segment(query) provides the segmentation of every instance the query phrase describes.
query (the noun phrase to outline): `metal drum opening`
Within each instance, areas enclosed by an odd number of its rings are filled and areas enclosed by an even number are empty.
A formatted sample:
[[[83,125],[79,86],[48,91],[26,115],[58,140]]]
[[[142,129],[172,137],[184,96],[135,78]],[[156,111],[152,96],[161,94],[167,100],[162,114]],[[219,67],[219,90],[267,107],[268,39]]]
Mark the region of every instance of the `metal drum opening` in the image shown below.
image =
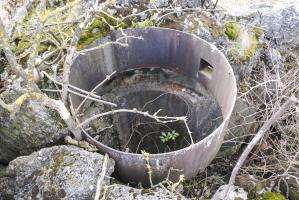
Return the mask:
[[[144,150],[150,153],[148,161],[152,171],[151,180],[155,184],[168,178],[172,181],[177,181],[182,174],[187,179],[195,176],[198,172],[203,171],[214,158],[222,143],[227,125],[235,103],[237,90],[235,78],[232,69],[224,55],[213,45],[194,35],[174,30],[162,28],[146,28],[144,29],[129,29],[122,31],[117,31],[106,37],[97,40],[86,48],[93,48],[93,50],[77,56],[72,66],[70,76],[70,83],[75,86],[90,91],[110,74],[116,72],[111,79],[95,91],[105,100],[113,102],[118,106],[112,107],[98,103],[85,102],[80,114],[87,117],[109,111],[113,114],[91,121],[87,129],[94,131],[97,141],[93,141],[101,153],[106,153],[116,161],[115,176],[121,181],[135,184],[140,183],[144,186],[149,186],[149,177],[144,156],[140,151]],[[190,128],[189,132],[181,123],[158,123],[142,115],[137,115],[133,112],[114,112],[119,109],[123,109],[145,111],[153,115],[158,111],[160,115],[177,116],[187,116],[187,122]],[[129,38],[126,46],[114,44],[105,45],[101,48],[96,47],[119,38],[124,34],[143,38],[141,39]],[[74,108],[82,103],[83,98],[75,95],[70,95]],[[168,133],[176,136],[168,137]],[[86,134],[86,139],[92,141]]]
[[[198,142],[210,134],[221,124],[222,120],[221,110],[215,99],[200,83],[172,71],[159,68],[143,68],[136,70],[132,70],[121,73],[114,77],[100,88],[96,92],[107,101],[112,102],[118,105],[116,109],[135,109],[152,113],[159,111],[159,115],[164,116],[186,116],[188,120],[187,124],[193,134],[191,135],[194,142]],[[143,151],[153,154],[165,153],[185,148],[191,145],[192,142],[186,126],[183,121],[178,121],[163,123],[139,114],[123,112],[108,116],[90,123],[90,128],[89,133],[100,142],[112,148],[129,153],[134,153],[139,154]],[[112,109],[108,106],[104,106],[100,103],[92,102],[94,103],[86,103],[84,109],[84,119],[89,118],[98,113],[106,112]]]

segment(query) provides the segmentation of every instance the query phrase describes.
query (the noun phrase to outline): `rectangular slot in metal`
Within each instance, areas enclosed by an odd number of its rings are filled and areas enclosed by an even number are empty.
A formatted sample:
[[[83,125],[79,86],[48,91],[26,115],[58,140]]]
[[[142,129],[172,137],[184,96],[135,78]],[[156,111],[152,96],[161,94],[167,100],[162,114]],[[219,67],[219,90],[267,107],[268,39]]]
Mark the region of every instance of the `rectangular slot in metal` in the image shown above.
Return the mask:
[[[206,60],[202,59],[200,61],[199,71],[197,71],[210,79],[212,78],[213,68],[213,66],[209,64]]]

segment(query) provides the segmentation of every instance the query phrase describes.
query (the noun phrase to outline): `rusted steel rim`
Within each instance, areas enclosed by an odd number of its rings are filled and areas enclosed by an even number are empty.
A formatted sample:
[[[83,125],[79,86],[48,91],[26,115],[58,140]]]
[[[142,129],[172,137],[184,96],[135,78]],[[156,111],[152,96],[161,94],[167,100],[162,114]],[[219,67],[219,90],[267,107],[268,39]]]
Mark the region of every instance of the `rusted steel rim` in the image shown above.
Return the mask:
[[[108,45],[103,48],[88,52],[83,55],[79,55],[75,60],[71,70],[70,80],[71,84],[86,90],[91,90],[96,84],[105,79],[105,76],[115,71],[121,73],[128,70],[149,67],[159,67],[169,69],[195,80],[202,84],[215,98],[221,109],[223,120],[219,127],[202,140],[192,145],[182,149],[166,153],[154,154],[150,154],[150,163],[152,170],[152,179],[154,183],[162,181],[169,175],[170,180],[177,180],[180,174],[184,174],[185,178],[190,178],[196,175],[199,171],[203,171],[214,158],[222,143],[228,122],[234,107],[237,93],[236,80],[232,69],[226,58],[215,46],[196,36],[183,32],[165,28],[147,28],[145,29],[128,29],[124,31],[127,35],[136,36],[142,36],[144,40],[132,39],[128,39],[128,47],[124,47],[112,44]],[[99,142],[95,143],[101,153],[108,153],[116,162],[115,174],[121,180],[125,182],[137,183],[142,182],[144,186],[149,184],[149,179],[147,171],[145,167],[145,161],[142,154],[127,153],[109,147]],[[118,30],[107,37],[97,40],[87,48],[95,47],[108,41],[113,41],[122,36]],[[72,95],[71,97],[75,106],[79,105],[83,98]]]

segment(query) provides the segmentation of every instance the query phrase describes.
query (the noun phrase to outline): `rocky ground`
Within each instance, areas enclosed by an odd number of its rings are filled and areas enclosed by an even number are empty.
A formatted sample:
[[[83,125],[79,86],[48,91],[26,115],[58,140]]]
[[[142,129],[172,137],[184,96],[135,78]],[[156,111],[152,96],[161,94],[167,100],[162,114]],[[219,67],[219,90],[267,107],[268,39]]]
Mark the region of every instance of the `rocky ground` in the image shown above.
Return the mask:
[[[96,192],[97,182],[104,168],[103,199],[198,199],[211,198],[219,187],[226,184],[235,162],[246,143],[250,141],[250,136],[256,132],[267,116],[272,114],[266,107],[274,108],[272,100],[281,96],[298,95],[299,76],[298,72],[299,38],[299,1],[236,1],[228,0],[220,1],[214,9],[215,2],[207,1],[177,1],[176,7],[183,8],[189,8],[201,6],[210,11],[189,11],[183,12],[179,10],[161,20],[156,20],[161,13],[150,12],[134,18],[133,22],[126,22],[125,27],[136,27],[157,26],[173,28],[194,34],[216,45],[228,58],[233,68],[238,81],[239,96],[223,146],[217,157],[211,164],[204,173],[184,182],[175,193],[160,187],[151,189],[133,188],[118,182],[115,178],[111,178],[114,168],[114,161],[109,159],[104,167],[104,156],[94,152],[89,152],[81,148],[72,146],[65,146],[64,137],[70,134],[64,124],[56,113],[36,102],[31,100],[21,107],[17,117],[13,118],[4,109],[0,108],[0,199],[93,199]],[[272,127],[270,136],[264,139],[249,158],[236,181],[236,186],[240,192],[232,198],[253,199],[288,199],[295,200],[299,199],[298,170],[298,159],[293,153],[299,150],[298,145],[298,118],[294,118],[291,112],[283,118],[282,122]],[[16,51],[22,59],[28,44],[20,33],[13,35],[13,30],[18,31],[20,22],[25,18],[27,12],[30,16],[34,16],[31,11],[34,7],[33,1],[11,1],[7,0],[0,3],[1,18],[6,25],[7,31],[15,38]],[[0,48],[0,98],[9,101],[15,100],[23,91],[22,83],[16,78],[3,71],[6,62]],[[116,4],[109,8],[112,12],[123,15],[155,7],[172,7],[172,1],[162,0],[153,1],[117,0]],[[82,39],[80,48],[91,42],[89,38],[95,39],[106,34],[101,32],[103,28],[103,23],[93,22]],[[51,0],[48,2],[60,6],[63,2]],[[49,82],[43,81],[43,86],[49,86]],[[278,81],[280,85],[272,84]],[[294,163],[291,167],[290,162]]]

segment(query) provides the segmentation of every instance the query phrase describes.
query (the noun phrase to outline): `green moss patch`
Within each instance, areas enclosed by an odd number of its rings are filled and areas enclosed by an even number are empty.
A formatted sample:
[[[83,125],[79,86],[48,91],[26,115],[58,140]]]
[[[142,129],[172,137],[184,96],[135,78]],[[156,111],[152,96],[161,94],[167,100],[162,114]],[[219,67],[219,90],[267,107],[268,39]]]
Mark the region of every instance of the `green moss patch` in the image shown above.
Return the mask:
[[[260,38],[263,34],[264,33],[259,31],[261,30],[254,29],[250,31],[251,34],[249,40],[250,40],[250,44],[249,47],[242,49],[241,45],[239,41],[234,42],[230,47],[230,52],[228,55],[228,57],[232,58],[241,64],[246,62],[250,61],[250,59],[254,57],[256,53],[258,48],[260,48],[259,41]]]
[[[287,200],[282,194],[274,192],[265,192],[263,195],[263,200]]]
[[[117,21],[106,16],[102,16],[97,18],[86,28],[86,29],[82,34],[77,46],[77,49],[82,49],[93,42],[95,40],[99,38],[104,37],[110,34],[114,28],[120,28],[125,29],[129,27],[129,25],[123,22],[119,23]]]
[[[238,38],[242,28],[241,29],[241,25],[237,23],[233,22],[229,22],[225,23],[224,27],[226,36],[231,40],[236,40]]]

